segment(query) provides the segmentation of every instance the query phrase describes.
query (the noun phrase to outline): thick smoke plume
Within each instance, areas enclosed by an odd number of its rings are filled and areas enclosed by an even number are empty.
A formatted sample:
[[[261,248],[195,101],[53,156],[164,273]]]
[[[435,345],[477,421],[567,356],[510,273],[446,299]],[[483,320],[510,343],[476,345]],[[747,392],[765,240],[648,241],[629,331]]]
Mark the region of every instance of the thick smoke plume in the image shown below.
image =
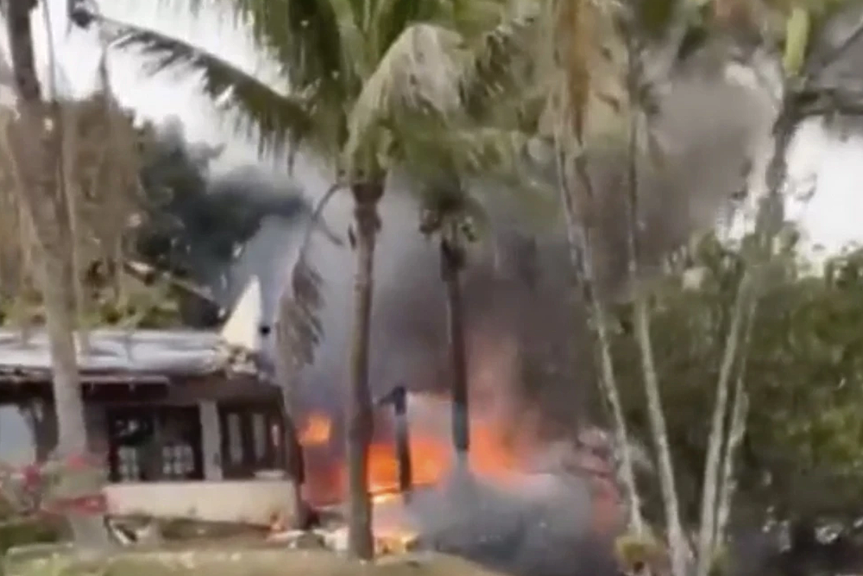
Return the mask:
[[[577,429],[595,416],[587,408],[594,383],[593,351],[572,279],[560,215],[538,229],[527,224],[521,202],[504,203],[499,197],[483,196],[491,219],[491,233],[471,254],[465,281],[471,394],[492,403],[492,411],[515,437],[530,436],[534,454],[541,455],[555,442],[573,440]],[[774,115],[767,98],[759,90],[727,80],[723,71],[706,71],[695,65],[678,73],[662,101],[654,135],[666,148],[661,165],[641,163],[641,232],[645,263],[654,264],[697,232],[714,226],[735,195],[746,188],[747,171]],[[539,471],[517,473],[511,483],[480,481],[458,471],[448,482],[416,498],[398,521],[409,522],[423,534],[427,545],[468,556],[499,568],[534,576],[599,573],[609,569],[607,547],[593,542],[591,498],[588,481],[551,466]],[[378,397],[400,383],[415,391],[447,391],[448,379],[444,299],[435,245],[420,236],[418,206],[410,192],[393,180],[381,206],[383,226],[376,255],[371,368],[372,392]],[[352,288],[353,254],[317,236],[309,255],[324,280],[323,341],[314,364],[304,371],[299,397],[304,410],[326,410],[338,419],[345,385]],[[624,190],[625,154],[618,149],[597,150],[590,161],[598,211],[597,254],[601,294],[610,299],[626,295]],[[296,250],[295,226],[265,215],[261,229],[246,245],[241,259],[229,268],[235,284],[226,294],[236,294],[249,273],[262,277],[266,312],[272,319]],[[317,198],[330,186],[309,161],[299,162],[297,176],[308,197]],[[347,196],[335,200],[324,215],[337,234],[346,232],[352,213]],[[260,205],[254,194],[247,201]]]
[[[592,352],[583,314],[578,308],[560,222],[541,234],[524,225],[517,206],[511,209],[493,203],[491,243],[508,257],[494,259],[477,249],[465,280],[470,347],[472,394],[479,395],[491,388],[514,435],[533,435],[546,440],[572,437],[579,423],[591,417],[586,407],[593,381]],[[640,165],[641,233],[645,264],[659,264],[663,255],[687,242],[693,233],[713,227],[747,185],[748,171],[766,138],[773,115],[769,99],[758,90],[730,82],[719,74],[683,69],[664,98],[654,134],[666,150],[661,165]],[[522,574],[556,576],[609,567],[608,549],[592,542],[590,492],[587,481],[555,469],[520,475],[517,489],[457,475],[412,503],[413,517],[428,545],[476,559],[498,568]],[[415,208],[402,190],[390,189],[384,209],[373,327],[372,383],[377,394],[402,381],[415,390],[447,388],[446,350],[443,332],[444,303],[434,249],[418,238]],[[625,153],[612,149],[597,152],[592,160],[592,175],[598,198],[598,270],[602,295],[609,298],[625,297]],[[327,340],[321,362],[310,369],[305,384],[313,396],[338,398],[345,375],[343,371],[349,306],[350,277],[344,273],[332,277],[332,269],[323,271],[333,312],[327,315],[326,330],[335,340]],[[351,268],[348,254],[320,255],[318,261],[343,271]],[[534,410],[541,428],[534,431],[522,417]]]

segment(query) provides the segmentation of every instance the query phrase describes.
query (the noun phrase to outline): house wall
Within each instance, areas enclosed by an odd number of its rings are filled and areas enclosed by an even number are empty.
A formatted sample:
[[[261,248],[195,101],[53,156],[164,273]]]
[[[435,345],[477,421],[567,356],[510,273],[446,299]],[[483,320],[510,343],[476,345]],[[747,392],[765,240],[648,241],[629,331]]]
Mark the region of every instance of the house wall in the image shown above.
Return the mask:
[[[127,483],[110,485],[104,488],[109,514],[124,516],[144,515],[159,518],[187,518],[213,522],[233,522],[267,526],[277,517],[289,520],[296,513],[291,504],[292,484],[289,480],[244,480],[238,481],[204,482],[196,481],[182,482]]]
[[[203,477],[208,480],[222,480],[227,476],[222,453],[222,437],[220,407],[247,403],[280,406],[280,392],[275,387],[263,386],[250,377],[241,377],[231,380],[210,376],[181,382],[171,386],[146,385],[136,386],[95,385],[84,388],[85,425],[88,433],[88,449],[94,454],[107,454],[109,450],[107,414],[110,407],[129,406],[194,406],[198,408],[200,422]],[[50,397],[50,389],[47,383],[32,383],[28,385],[0,386],[0,390],[6,390],[9,397],[0,398],[0,461],[21,465],[48,458],[57,444],[56,417]],[[45,423],[49,426],[38,426],[36,435],[17,407],[30,402],[41,402],[46,413]]]

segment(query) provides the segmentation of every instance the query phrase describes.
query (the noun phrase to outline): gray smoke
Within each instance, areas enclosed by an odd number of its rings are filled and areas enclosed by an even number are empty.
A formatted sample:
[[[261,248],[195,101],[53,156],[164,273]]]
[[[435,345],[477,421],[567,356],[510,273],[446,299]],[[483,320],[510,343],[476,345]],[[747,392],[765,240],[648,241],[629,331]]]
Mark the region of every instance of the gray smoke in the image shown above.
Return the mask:
[[[529,575],[568,576],[581,572],[578,568],[585,560],[585,541],[589,535],[590,521],[590,491],[584,480],[553,472],[524,475],[505,487],[478,480],[467,471],[456,468],[452,476],[442,485],[427,493],[419,493],[409,508],[418,525],[422,545],[439,551],[458,555],[510,573]]]
[[[474,394],[484,396],[492,389],[517,434],[525,434],[518,419],[534,409],[539,415],[541,431],[530,431],[546,438],[572,438],[578,419],[589,419],[588,392],[593,386],[593,363],[585,316],[574,291],[560,213],[539,227],[528,224],[520,202],[503,202],[499,196],[482,195],[491,219],[490,233],[472,253],[464,282],[469,338],[470,383]],[[664,254],[686,242],[693,232],[713,226],[735,194],[746,187],[746,171],[773,118],[769,101],[760,91],[725,80],[720,71],[681,70],[663,99],[655,133],[666,149],[661,165],[644,165],[641,172],[642,234],[645,263],[656,264]],[[589,490],[584,480],[552,468],[521,474],[511,483],[480,480],[458,471],[445,483],[416,498],[400,518],[418,528],[428,546],[467,556],[504,570],[540,576],[610,571],[608,543],[592,541]],[[380,208],[383,224],[376,253],[370,377],[375,397],[401,383],[413,390],[446,390],[448,386],[444,299],[435,247],[418,234],[418,203],[405,184],[392,178]],[[309,256],[324,280],[323,341],[314,364],[303,373],[300,395],[305,410],[326,410],[338,417],[345,388],[352,306],[353,255],[347,246],[336,246],[317,235]],[[599,269],[603,295],[625,293],[624,153],[614,149],[595,152],[591,162],[597,192]],[[271,318],[296,252],[296,237],[276,219],[267,219],[262,231],[250,241],[232,273],[237,288],[250,273],[262,278],[266,313]],[[311,161],[300,158],[295,176],[310,199],[319,198],[330,185]],[[351,199],[345,194],[324,211],[328,224],[344,236],[351,219]]]

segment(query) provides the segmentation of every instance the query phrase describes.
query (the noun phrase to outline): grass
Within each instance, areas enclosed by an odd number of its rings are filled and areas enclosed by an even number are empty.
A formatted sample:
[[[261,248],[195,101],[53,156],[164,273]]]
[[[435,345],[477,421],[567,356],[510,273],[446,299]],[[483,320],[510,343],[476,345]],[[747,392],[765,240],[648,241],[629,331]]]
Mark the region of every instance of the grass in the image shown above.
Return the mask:
[[[378,576],[496,576],[492,572],[460,559],[434,554],[423,554],[388,557],[373,563],[360,563],[327,551],[303,550],[233,548],[200,546],[183,550],[123,551],[111,554],[95,555],[75,552],[68,548],[55,548],[53,555],[43,548],[37,555],[24,550],[8,556],[5,563],[5,576],[127,576]]]

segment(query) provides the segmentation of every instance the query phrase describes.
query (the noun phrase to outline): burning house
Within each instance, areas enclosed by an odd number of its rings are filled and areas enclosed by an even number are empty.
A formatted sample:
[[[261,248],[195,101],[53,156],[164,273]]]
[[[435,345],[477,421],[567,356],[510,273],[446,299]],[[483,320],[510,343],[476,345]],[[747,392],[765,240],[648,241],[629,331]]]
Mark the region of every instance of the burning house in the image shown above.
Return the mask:
[[[97,329],[79,337],[78,362],[91,452],[104,455],[110,483],[105,492],[113,513],[177,517],[190,516],[213,521],[268,522],[273,513],[286,513],[288,488],[278,471],[284,469],[284,422],[280,391],[259,376],[255,340],[255,308],[260,306],[256,283],[251,284],[220,333],[182,330],[140,330],[130,331]],[[25,415],[32,431],[36,459],[45,459],[56,445],[57,435],[51,388],[50,357],[46,335],[39,331],[23,337],[20,331],[0,331],[0,405],[15,406]]]

